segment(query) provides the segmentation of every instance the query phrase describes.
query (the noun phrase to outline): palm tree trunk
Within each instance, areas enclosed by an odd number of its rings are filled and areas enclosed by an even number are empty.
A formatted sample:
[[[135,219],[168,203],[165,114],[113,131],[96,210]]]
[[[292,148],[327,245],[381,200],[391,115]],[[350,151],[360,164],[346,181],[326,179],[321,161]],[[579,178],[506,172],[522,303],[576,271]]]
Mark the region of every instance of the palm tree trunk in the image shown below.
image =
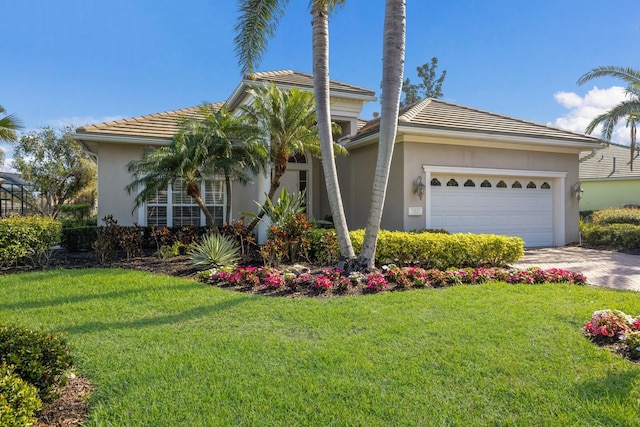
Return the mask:
[[[329,50],[328,9],[326,3],[316,2],[312,10],[313,19],[312,23],[313,29],[313,79],[318,129],[320,142],[322,164],[328,198],[341,254],[342,260],[356,258],[350,238],[342,201],[335,161],[331,128],[329,81]]]
[[[205,215],[206,223],[207,227],[211,229],[212,232],[216,233],[220,232],[215,224],[214,219],[203,200],[201,194],[200,188],[198,183],[194,181],[189,181],[187,184],[187,193],[196,203],[200,208]]]
[[[228,173],[225,173],[225,180],[226,202],[226,209],[225,214],[226,222],[231,225],[231,204],[232,200],[231,189],[231,182],[230,177]]]
[[[405,45],[406,15],[406,5],[405,0],[386,0],[384,28],[382,90],[381,113],[377,162],[373,185],[370,210],[363,243],[357,262],[360,266],[370,269],[374,267],[375,254],[383,209],[398,123],[399,106],[403,77]]]
[[[277,153],[274,163],[273,170],[273,176],[270,183],[270,187],[268,195],[267,194],[268,199],[273,200],[273,197],[280,186],[280,180],[285,173],[287,168],[289,154],[285,151],[281,151]],[[255,228],[264,215],[264,210],[261,209],[259,213],[246,228],[250,233]]]

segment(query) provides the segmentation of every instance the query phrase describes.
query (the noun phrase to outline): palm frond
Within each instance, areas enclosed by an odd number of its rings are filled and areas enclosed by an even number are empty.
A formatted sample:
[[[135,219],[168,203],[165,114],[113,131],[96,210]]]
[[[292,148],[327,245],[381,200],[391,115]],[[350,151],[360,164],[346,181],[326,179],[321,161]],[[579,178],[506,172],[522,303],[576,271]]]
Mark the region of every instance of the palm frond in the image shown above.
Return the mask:
[[[628,84],[630,88],[640,89],[640,70],[635,70],[629,67],[607,66],[601,66],[593,69],[586,73],[578,79],[577,84],[582,85],[593,79],[601,77],[612,77],[620,79]]]
[[[236,55],[238,59],[240,67],[243,73],[253,73],[255,67],[261,59],[263,54],[266,50],[269,38],[273,37],[277,28],[279,22],[284,13],[288,0],[245,0],[240,2],[240,16],[238,21],[234,28],[236,34],[234,38]]]

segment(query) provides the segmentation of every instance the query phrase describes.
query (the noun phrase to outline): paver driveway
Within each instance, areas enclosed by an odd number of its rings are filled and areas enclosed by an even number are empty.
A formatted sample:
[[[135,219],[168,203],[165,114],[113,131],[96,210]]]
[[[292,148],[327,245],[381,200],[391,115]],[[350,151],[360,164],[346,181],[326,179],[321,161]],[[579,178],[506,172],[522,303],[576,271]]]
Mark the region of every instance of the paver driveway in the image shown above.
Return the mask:
[[[567,247],[526,249],[524,258],[512,267],[519,268],[524,268],[535,266],[545,269],[555,267],[580,273],[585,275],[589,284],[599,286],[604,286],[617,289],[626,289],[640,291],[640,256],[627,254],[611,251],[588,249],[580,247],[568,246]]]

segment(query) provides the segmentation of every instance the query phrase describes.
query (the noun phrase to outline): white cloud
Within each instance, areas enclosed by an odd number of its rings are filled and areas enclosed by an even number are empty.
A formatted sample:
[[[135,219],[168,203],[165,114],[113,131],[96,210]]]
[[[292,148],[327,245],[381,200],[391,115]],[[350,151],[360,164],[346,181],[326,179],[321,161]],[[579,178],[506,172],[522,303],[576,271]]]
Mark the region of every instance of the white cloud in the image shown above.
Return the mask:
[[[61,118],[49,120],[45,123],[49,126],[56,128],[62,128],[66,126],[78,127],[92,124],[96,124],[113,121],[120,120],[126,117],[122,116],[117,116],[89,117],[74,116],[74,117]]]
[[[572,92],[558,92],[553,96],[557,102],[568,110],[565,115],[556,119],[552,125],[564,129],[580,133],[583,133],[590,122],[597,116],[605,112],[625,99],[626,93],[624,88],[619,86],[615,86],[602,89],[595,87],[586,93],[584,97]],[[625,128],[625,123],[620,123],[616,128],[612,137],[613,141],[619,143],[628,143],[628,129]],[[599,136],[601,131],[597,127],[593,134]]]

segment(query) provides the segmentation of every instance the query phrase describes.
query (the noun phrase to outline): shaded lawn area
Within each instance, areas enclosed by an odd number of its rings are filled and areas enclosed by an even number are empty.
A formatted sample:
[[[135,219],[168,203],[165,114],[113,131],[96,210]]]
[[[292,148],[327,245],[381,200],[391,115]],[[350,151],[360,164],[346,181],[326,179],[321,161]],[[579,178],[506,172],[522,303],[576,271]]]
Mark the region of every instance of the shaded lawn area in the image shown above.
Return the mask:
[[[283,425],[393,426],[397,425],[640,425],[640,367],[591,343],[581,335],[581,328],[595,310],[614,307],[632,315],[640,313],[640,299],[637,293],[571,285],[510,285],[499,283],[327,299],[287,299],[241,294],[184,279],[116,269],[58,270],[0,276],[0,322],[53,331],[66,331],[78,369],[97,387],[91,401],[88,426],[155,425]]]

